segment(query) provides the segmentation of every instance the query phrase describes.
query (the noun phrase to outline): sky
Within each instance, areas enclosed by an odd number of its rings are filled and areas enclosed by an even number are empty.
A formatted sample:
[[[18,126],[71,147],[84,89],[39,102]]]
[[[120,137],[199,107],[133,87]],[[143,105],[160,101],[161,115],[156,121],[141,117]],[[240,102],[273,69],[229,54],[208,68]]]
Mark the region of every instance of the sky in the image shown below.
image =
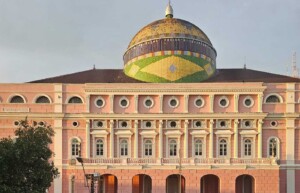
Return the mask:
[[[142,27],[156,20],[163,18],[168,0],[24,0],[0,0],[0,83],[20,83],[92,69],[94,64],[97,69],[123,69],[123,55],[131,39]],[[196,25],[207,34],[217,52],[217,68],[243,68],[245,62],[248,69],[252,69],[286,75],[291,75],[292,57],[294,51],[298,55],[298,64],[300,68],[300,0],[171,0],[174,11],[174,17],[186,20]]]

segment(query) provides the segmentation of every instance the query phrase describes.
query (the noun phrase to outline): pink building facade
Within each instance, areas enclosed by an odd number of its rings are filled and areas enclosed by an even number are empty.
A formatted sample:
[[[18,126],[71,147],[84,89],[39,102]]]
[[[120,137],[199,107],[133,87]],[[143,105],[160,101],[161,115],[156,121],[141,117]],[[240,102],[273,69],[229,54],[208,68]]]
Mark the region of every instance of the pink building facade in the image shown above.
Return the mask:
[[[14,131],[19,125],[18,121],[26,118],[34,124],[51,125],[55,131],[54,143],[51,147],[55,153],[54,162],[60,171],[60,176],[54,180],[49,192],[54,193],[85,193],[89,192],[84,182],[85,177],[80,163],[76,160],[77,156],[83,158],[85,172],[91,174],[98,173],[102,176],[95,183],[96,193],[259,193],[295,193],[300,192],[300,150],[300,79],[245,69],[217,69],[210,78],[203,82],[159,83],[145,83],[125,76],[122,70],[101,70],[93,69],[88,71],[26,83],[14,84],[0,84],[0,137],[14,136]],[[177,76],[186,76],[180,75],[164,77],[169,80],[179,80]],[[171,65],[169,69],[173,72],[181,66]],[[133,76],[131,66],[131,68],[127,73]],[[208,75],[210,71],[204,66]]]

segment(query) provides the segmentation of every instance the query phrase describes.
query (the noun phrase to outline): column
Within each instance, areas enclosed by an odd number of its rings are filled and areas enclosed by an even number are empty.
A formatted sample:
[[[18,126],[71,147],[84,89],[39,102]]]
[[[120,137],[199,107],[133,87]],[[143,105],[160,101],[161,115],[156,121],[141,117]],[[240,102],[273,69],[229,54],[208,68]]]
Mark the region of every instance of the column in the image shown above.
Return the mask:
[[[262,92],[261,94],[258,94],[258,112],[262,112],[263,96]]]
[[[110,95],[109,97],[110,101],[110,113],[114,113],[114,95]]]
[[[236,158],[238,158],[238,126],[239,122],[238,119],[235,119],[234,122],[234,153],[233,157]]]
[[[289,167],[287,170],[287,192],[295,192],[296,183],[298,183],[295,180],[295,120],[292,118],[287,118],[286,121],[286,139],[288,139],[286,142],[286,158],[287,162],[286,163]]]
[[[86,112],[89,113],[90,111],[90,95],[87,95],[86,98]]]
[[[139,138],[138,129],[138,120],[135,120],[134,123],[134,130],[135,134],[134,139],[134,158],[138,158],[138,136]]]
[[[90,158],[90,121],[88,120],[86,120],[86,158]]]
[[[189,95],[184,95],[184,100],[185,98],[184,103],[185,101],[184,112],[187,113],[188,113],[189,99]]]
[[[258,122],[258,155],[257,153],[258,157],[258,158],[262,158],[262,126],[263,122],[262,119],[259,119]]]
[[[159,113],[163,113],[163,95],[159,95],[160,105]]]
[[[55,110],[54,108],[55,113],[62,113],[62,103],[63,105],[62,96],[62,88],[63,90],[62,86],[63,88],[62,84],[56,84],[55,86],[54,84],[55,98],[54,97]]]
[[[209,158],[213,158],[213,142],[214,144],[213,135],[214,137],[213,128],[214,122],[212,118],[209,123],[209,129],[210,133],[209,140]]]
[[[184,125],[184,158],[188,158],[188,139],[189,135],[188,130],[189,121],[187,120],[185,120]]]
[[[135,95],[134,97],[135,105],[135,111],[133,112],[138,113],[138,103],[139,95]]]
[[[110,158],[114,158],[114,120],[110,120]]]
[[[234,112],[238,112],[238,108],[239,106],[238,107],[239,101],[239,94],[234,94]]]
[[[159,158],[163,158],[163,122],[161,119],[159,122]]]
[[[54,161],[55,166],[57,167],[60,173],[60,175],[59,177],[54,179],[54,192],[57,193],[62,193],[62,180],[63,176],[62,169],[62,120],[60,119],[56,119],[58,120],[54,120],[54,129],[55,133],[54,140],[54,150],[55,154]]]
[[[210,112],[213,113],[214,111],[214,95],[212,94],[209,95],[210,103]]]

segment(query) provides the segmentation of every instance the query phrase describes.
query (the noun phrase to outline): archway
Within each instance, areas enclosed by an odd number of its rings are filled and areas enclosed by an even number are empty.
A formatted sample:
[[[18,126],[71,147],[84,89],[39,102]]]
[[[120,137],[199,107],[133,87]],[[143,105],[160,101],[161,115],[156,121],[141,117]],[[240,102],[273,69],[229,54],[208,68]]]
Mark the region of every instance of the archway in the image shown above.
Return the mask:
[[[184,176],[178,174],[175,174],[168,176],[166,180],[166,193],[185,193],[185,180]]]
[[[132,193],[151,193],[152,191],[152,180],[150,176],[145,174],[137,174],[139,175],[135,175],[132,179]]]
[[[236,186],[235,184],[236,189],[236,193],[255,193],[255,181],[253,177],[249,175],[241,175],[236,178]]]
[[[206,175],[202,177],[200,181],[201,185],[200,189],[200,193],[220,193],[220,185],[219,181],[220,181],[218,176],[210,174],[208,175]]]
[[[98,192],[101,193],[117,193],[118,191],[118,182],[117,177],[111,174],[103,174],[105,175],[101,175],[100,181],[98,183]]]

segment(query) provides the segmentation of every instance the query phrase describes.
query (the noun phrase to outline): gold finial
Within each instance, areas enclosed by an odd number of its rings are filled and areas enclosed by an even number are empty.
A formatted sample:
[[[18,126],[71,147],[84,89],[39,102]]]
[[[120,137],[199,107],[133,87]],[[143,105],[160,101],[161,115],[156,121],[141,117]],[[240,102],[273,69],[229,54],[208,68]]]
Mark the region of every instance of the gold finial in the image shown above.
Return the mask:
[[[166,8],[165,14],[166,18],[173,18],[173,8],[172,8],[170,0],[169,0],[168,4]]]

